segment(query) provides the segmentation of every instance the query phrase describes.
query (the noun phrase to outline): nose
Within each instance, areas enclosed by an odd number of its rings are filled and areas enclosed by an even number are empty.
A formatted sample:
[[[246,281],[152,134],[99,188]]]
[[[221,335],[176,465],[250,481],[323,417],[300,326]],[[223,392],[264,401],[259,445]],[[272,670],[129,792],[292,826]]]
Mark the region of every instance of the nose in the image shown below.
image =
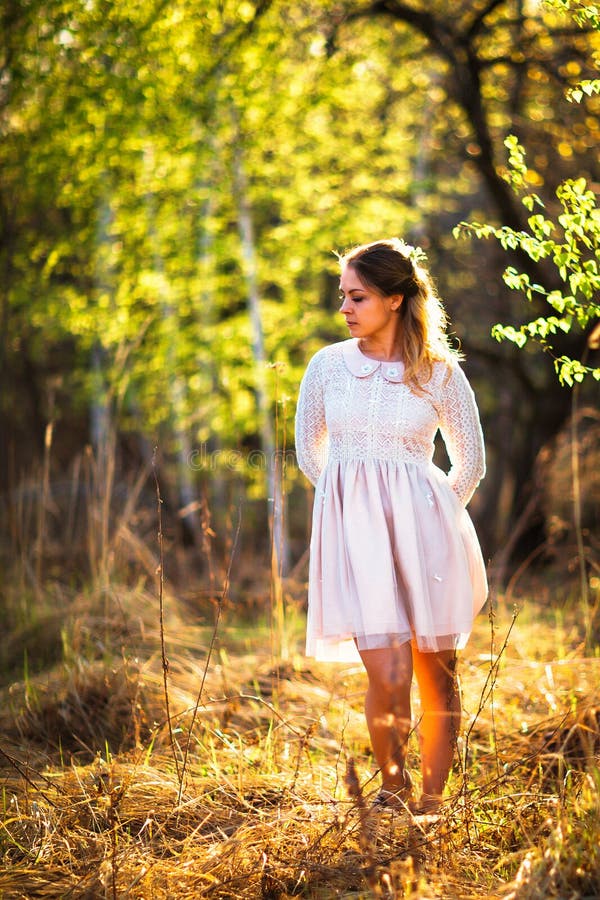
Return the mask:
[[[344,315],[348,314],[351,309],[351,301],[346,296],[342,301],[340,308],[340,312]]]

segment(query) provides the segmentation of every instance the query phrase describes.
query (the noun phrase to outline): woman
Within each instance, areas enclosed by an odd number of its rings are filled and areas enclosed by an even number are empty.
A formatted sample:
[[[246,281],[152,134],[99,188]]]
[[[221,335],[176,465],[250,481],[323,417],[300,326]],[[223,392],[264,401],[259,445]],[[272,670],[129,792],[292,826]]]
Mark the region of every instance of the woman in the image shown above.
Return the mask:
[[[455,673],[456,651],[465,645],[475,616],[488,596],[485,569],[477,537],[465,508],[484,473],[483,440],[474,396],[445,333],[446,317],[423,263],[423,252],[393,238],[357,247],[341,257],[340,309],[352,337],[321,349],[310,361],[301,384],[296,419],[296,450],[300,468],[316,487],[310,561],[307,654],[323,660],[346,660],[358,651],[368,676],[365,712],[374,754],[382,776],[382,787],[375,801],[378,806],[401,807],[408,803],[419,813],[434,812],[439,806],[453,758],[461,711]],[[418,682],[421,704],[420,731],[422,794],[418,804],[413,800],[411,779],[404,766],[411,723],[410,695],[413,672]],[[440,429],[452,466],[447,475],[432,463],[434,434]]]

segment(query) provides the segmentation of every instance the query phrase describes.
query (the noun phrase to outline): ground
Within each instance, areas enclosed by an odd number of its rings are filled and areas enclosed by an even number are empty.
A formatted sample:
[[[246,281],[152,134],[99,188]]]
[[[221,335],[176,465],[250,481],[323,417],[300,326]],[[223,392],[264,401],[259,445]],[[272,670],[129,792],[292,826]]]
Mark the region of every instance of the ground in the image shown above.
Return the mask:
[[[503,596],[495,597],[491,616],[483,612],[461,661],[464,725],[443,811],[439,820],[423,820],[406,813],[374,813],[370,806],[378,785],[362,712],[365,678],[360,665],[322,665],[302,657],[303,620],[296,604],[290,602],[284,626],[275,627],[257,613],[243,619],[231,607],[221,610],[216,629],[166,593],[164,600],[165,667],[154,595],[113,589],[109,598],[91,595],[68,600],[68,619],[60,611],[62,658],[31,675],[32,665],[7,679],[2,715],[3,824],[0,896],[7,898],[64,897],[154,898],[417,897],[470,898],[590,897],[600,895],[600,851],[598,658],[585,646],[581,612],[573,602],[554,606],[547,599],[520,599],[516,607]],[[408,762],[418,781],[418,740],[412,737]],[[34,630],[27,638],[30,648],[41,638]],[[52,625],[43,621],[46,642]]]

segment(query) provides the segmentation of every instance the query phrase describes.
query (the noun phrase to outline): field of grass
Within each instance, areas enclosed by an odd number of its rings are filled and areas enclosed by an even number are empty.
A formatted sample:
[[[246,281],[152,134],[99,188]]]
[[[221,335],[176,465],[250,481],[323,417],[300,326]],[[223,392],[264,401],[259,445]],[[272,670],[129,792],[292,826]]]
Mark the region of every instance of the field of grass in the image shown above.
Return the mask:
[[[442,817],[436,821],[369,809],[378,785],[362,712],[365,679],[360,666],[317,664],[301,655],[303,623],[298,605],[290,601],[284,635],[258,616],[224,610],[217,631],[192,606],[164,593],[165,666],[162,661],[157,597],[146,592],[114,589],[74,596],[50,587],[35,617],[13,608],[0,648],[4,672],[0,756],[2,799],[0,894],[2,898],[278,898],[295,897],[588,898],[600,896],[599,657],[584,654],[581,616],[572,604],[556,610],[547,598],[523,601],[517,615],[502,597],[496,599],[493,617],[482,615],[461,662],[464,722]],[[417,735],[412,736],[409,763],[418,779]]]

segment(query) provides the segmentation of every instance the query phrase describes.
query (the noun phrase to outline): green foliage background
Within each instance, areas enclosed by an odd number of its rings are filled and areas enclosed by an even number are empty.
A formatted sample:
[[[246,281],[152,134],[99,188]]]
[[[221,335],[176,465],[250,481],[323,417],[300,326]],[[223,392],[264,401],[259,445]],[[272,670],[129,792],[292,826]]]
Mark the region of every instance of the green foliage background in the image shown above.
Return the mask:
[[[490,246],[454,242],[451,229],[461,220],[474,219],[518,232],[525,221],[522,205],[506,182],[504,141],[510,132],[528,149],[522,184],[556,211],[556,188],[568,177],[598,182],[599,103],[593,85],[598,42],[593,4],[499,2],[421,3],[286,2],[282,0],[206,2],[36,0],[4,4],[4,45],[0,76],[1,364],[4,486],[14,485],[40,457],[47,418],[56,419],[56,468],[63,466],[110,421],[135,455],[147,456],[156,442],[173,461],[183,447],[249,451],[259,446],[263,428],[258,401],[266,363],[257,359],[248,307],[249,274],[255,266],[267,363],[282,364],[266,370],[271,409],[289,446],[295,397],[303,366],[319,345],[345,336],[336,314],[336,249],[394,233],[425,247],[464,349],[483,412],[491,473],[475,508],[491,545],[508,534],[539,448],[564,425],[570,402],[554,381],[552,363],[527,350],[520,356],[490,341],[490,327],[500,320],[520,335],[520,304],[501,283],[506,261]],[[244,472],[244,484],[259,497],[267,491],[260,472]],[[541,278],[534,265],[524,269],[529,284],[543,283],[550,297],[560,286]],[[253,224],[251,260],[239,226],[244,210]],[[581,357],[581,339],[557,347],[555,356]],[[538,399],[556,397],[543,414]]]

